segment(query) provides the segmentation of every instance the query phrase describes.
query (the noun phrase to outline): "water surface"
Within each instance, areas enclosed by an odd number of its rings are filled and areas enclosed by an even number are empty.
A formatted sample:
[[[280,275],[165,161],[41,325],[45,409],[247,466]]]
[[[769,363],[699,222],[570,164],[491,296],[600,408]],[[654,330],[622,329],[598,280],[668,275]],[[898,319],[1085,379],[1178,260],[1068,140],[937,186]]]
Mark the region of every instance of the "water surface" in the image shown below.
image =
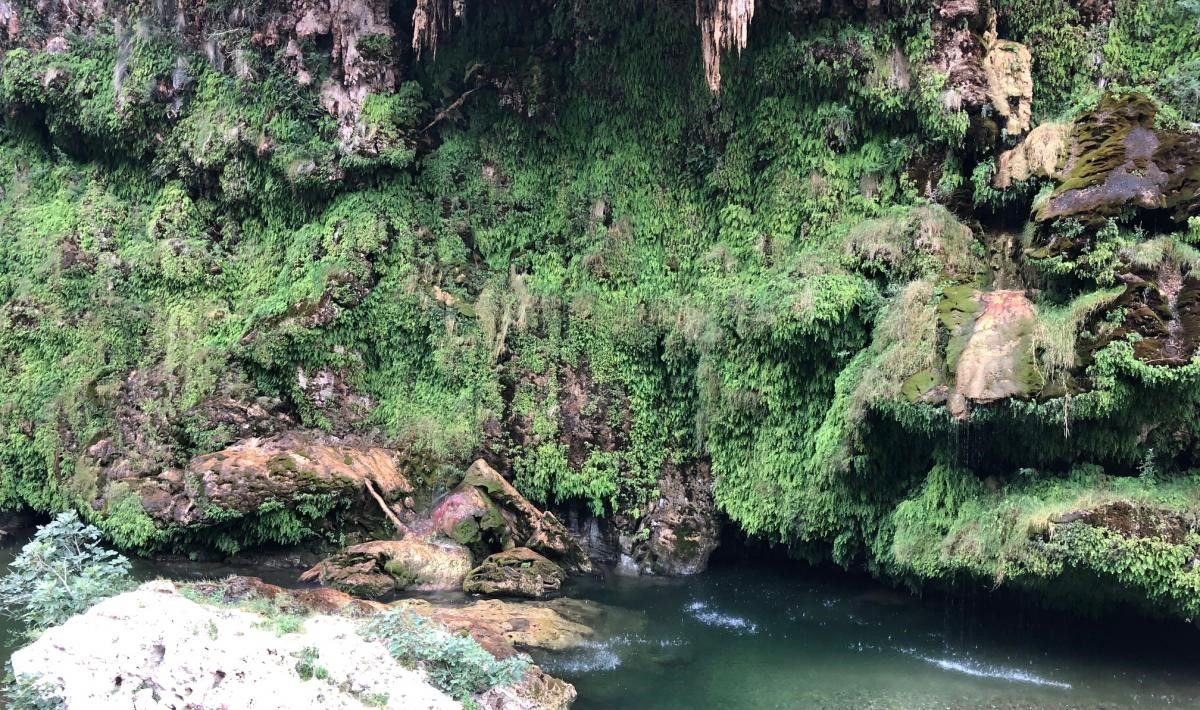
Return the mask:
[[[967,710],[1200,708],[1200,631],[1191,626],[1108,620],[1087,621],[995,604],[987,594],[974,591],[924,601],[884,589],[871,582],[788,563],[744,563],[719,565],[703,575],[685,579],[619,578],[573,581],[568,593],[608,605],[595,639],[579,650],[536,656],[546,671],[574,682],[580,692],[575,710],[642,708],[718,709],[819,708],[834,710]],[[296,569],[159,560],[134,562],[137,578],[210,579],[232,574],[251,574],[280,585],[295,586]],[[0,665],[22,641],[17,625],[0,616]],[[0,570],[6,568],[24,540],[0,541]]]
[[[1200,708],[1200,631],[1191,626],[1085,621],[996,606],[987,593],[973,592],[925,602],[852,578],[780,564],[754,563],[720,567],[691,579],[620,579],[576,585],[575,593],[615,606],[602,625],[598,638],[582,650],[538,656],[547,671],[573,681],[579,690],[578,710],[605,708],[827,708],[839,710],[882,708],[901,710],[1067,708]]]

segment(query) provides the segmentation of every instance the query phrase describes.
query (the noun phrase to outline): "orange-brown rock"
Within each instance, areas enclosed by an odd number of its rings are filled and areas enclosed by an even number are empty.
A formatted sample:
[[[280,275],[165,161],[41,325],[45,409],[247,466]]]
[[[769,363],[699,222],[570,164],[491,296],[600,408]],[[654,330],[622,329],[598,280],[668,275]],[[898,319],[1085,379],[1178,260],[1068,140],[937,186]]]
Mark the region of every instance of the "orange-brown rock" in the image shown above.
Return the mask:
[[[400,540],[378,540],[351,546],[315,566],[303,574],[300,580],[308,582],[314,581],[359,596],[375,598],[397,591],[444,591],[460,589],[464,578],[472,568],[471,554],[463,546],[447,541],[433,541],[410,535]]]
[[[1033,334],[1036,323],[1036,309],[1022,291],[1001,290],[974,294],[969,299],[977,306],[974,319],[963,324],[964,331],[957,336],[962,348],[954,361],[955,383],[950,402],[951,413],[958,417],[966,416],[970,403],[987,403],[1010,397],[1027,396],[1039,388],[1041,379],[1034,357]]]
[[[141,495],[146,510],[153,518],[179,525],[203,524],[209,521],[212,511],[252,513],[269,501],[278,500],[286,503],[299,494],[327,493],[348,496],[364,496],[368,483],[389,503],[411,494],[412,488],[397,464],[395,451],[371,446],[352,444],[305,433],[292,432],[271,437],[246,439],[220,451],[194,458],[184,471],[169,470],[142,484]]]

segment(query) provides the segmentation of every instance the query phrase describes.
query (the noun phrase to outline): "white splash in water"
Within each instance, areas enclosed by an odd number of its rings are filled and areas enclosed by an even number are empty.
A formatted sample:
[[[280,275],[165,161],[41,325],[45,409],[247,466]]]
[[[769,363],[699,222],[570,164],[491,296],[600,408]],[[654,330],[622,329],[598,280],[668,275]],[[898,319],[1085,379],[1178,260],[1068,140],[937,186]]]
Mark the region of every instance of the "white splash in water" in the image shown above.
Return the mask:
[[[621,658],[612,648],[609,642],[587,641],[571,653],[551,656],[539,663],[543,670],[552,674],[568,675],[607,671],[613,671],[621,666]]]
[[[1045,678],[1018,670],[984,665],[969,661],[960,661],[952,659],[922,656],[914,654],[917,658],[934,665],[944,670],[961,673],[975,677],[998,679],[1060,689],[1072,689],[1071,684]]]
[[[696,601],[688,605],[686,609],[692,617],[706,625],[717,627],[753,634],[757,633],[757,624],[744,618],[725,614],[711,609],[704,602]]]

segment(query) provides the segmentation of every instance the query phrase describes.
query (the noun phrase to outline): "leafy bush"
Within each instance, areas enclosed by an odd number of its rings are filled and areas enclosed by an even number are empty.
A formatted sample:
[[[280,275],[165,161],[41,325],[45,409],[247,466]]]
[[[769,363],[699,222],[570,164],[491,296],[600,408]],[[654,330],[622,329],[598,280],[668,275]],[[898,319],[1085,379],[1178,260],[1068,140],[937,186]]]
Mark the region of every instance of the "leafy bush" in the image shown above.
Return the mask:
[[[40,677],[23,677],[19,679],[13,679],[10,673],[6,678],[6,683],[3,689],[2,698],[8,710],[57,710],[65,707],[65,702],[51,685],[42,681]]]
[[[522,656],[500,660],[496,659],[469,636],[456,636],[430,619],[406,610],[397,610],[374,617],[363,629],[362,634],[370,640],[382,641],[387,645],[392,656],[404,665],[421,667],[436,687],[461,700],[499,685],[509,685],[519,681],[528,666],[528,660]]]
[[[74,510],[61,514],[49,524],[40,528],[32,541],[26,545],[10,567],[10,571],[0,582],[0,605],[6,614],[26,624],[33,631],[58,624],[88,608],[99,600],[121,592],[129,586],[130,562],[124,557],[99,545],[101,533],[96,527],[82,524]]]

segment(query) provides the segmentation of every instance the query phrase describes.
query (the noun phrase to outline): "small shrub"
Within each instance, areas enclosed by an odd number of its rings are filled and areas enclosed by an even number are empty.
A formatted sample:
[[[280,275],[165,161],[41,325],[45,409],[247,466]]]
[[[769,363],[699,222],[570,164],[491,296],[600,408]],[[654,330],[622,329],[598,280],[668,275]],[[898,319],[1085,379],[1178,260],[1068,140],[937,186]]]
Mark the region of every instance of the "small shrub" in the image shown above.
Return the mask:
[[[57,710],[65,707],[65,703],[52,686],[41,681],[39,677],[24,677],[15,680],[9,675],[6,680],[2,695],[3,705],[11,710]]]
[[[82,612],[100,600],[129,588],[130,563],[126,558],[99,545],[101,533],[96,527],[82,524],[74,510],[60,514],[52,523],[40,528],[33,540],[24,547],[0,583],[0,605],[6,614],[24,623],[32,630],[43,629],[63,622],[72,616]]]
[[[309,680],[315,678],[319,680],[324,680],[328,678],[328,672],[324,667],[319,664],[319,649],[312,646],[304,648],[296,655],[298,659],[295,668],[298,675],[304,680]]]
[[[507,685],[520,681],[528,665],[528,659],[521,657],[497,660],[469,636],[457,636],[431,620],[406,610],[399,610],[376,616],[362,630],[363,635],[370,640],[381,641],[387,645],[392,656],[404,665],[422,668],[436,687],[461,700],[499,685]]]

